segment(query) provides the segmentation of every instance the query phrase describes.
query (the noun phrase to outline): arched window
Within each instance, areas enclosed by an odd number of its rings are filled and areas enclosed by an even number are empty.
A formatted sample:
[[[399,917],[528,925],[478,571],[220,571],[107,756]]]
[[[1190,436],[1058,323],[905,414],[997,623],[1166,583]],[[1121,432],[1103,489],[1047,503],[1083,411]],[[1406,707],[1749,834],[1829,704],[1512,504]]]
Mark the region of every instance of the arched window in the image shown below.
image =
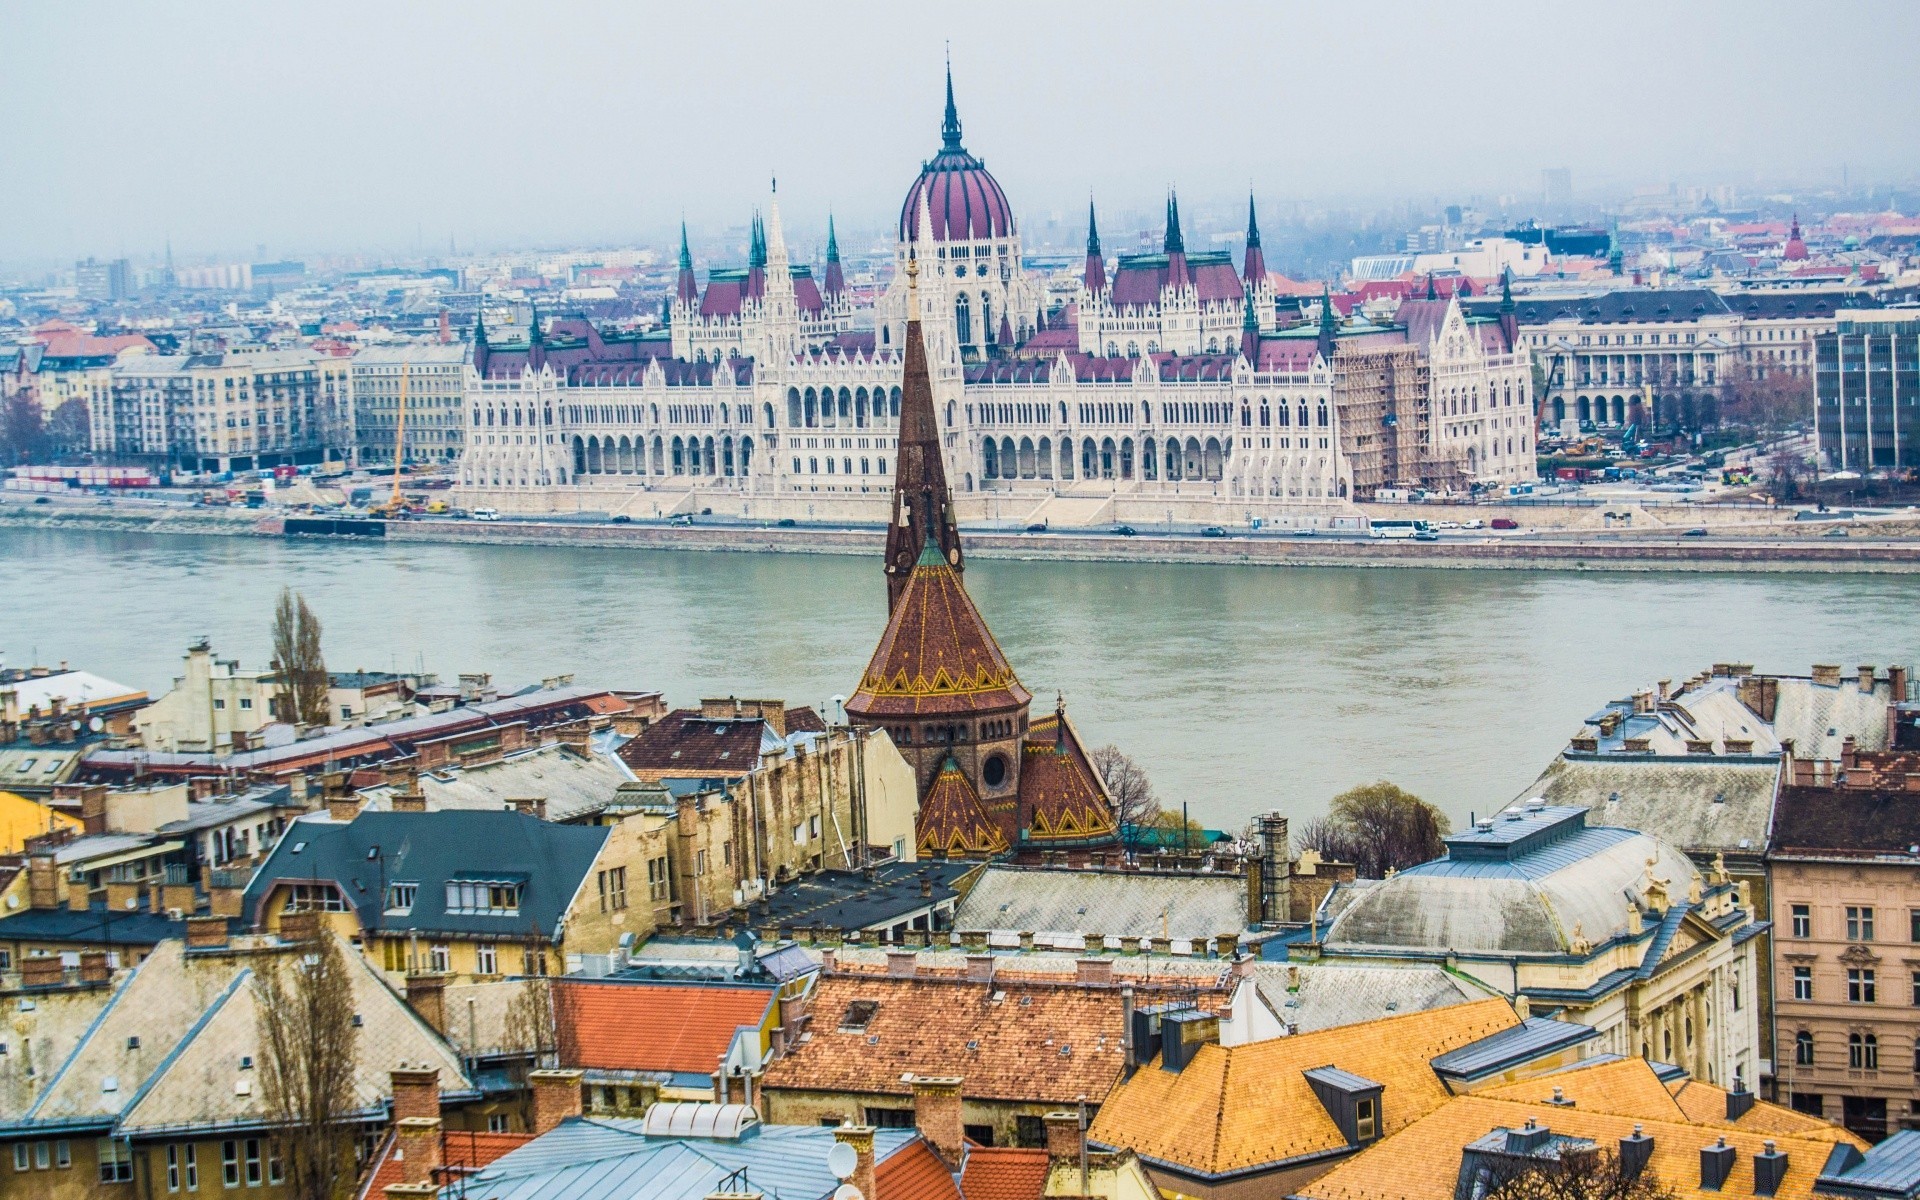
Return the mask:
[[[1869,1032],[1854,1032],[1849,1034],[1849,1068],[1855,1070],[1878,1070],[1878,1048],[1877,1035]]]
[[[1240,413],[1240,422],[1243,428],[1250,428],[1252,425],[1252,415],[1250,405],[1243,401]]]
[[[1318,407],[1316,424],[1323,428],[1328,426],[1329,422],[1329,409],[1323,401]]]
[[[896,386],[891,389],[890,394],[890,416],[897,418],[900,414],[901,389]]]
[[[770,429],[774,428],[776,423],[775,411],[771,403],[764,404],[764,419],[766,427]]]
[[[1799,1030],[1795,1036],[1795,1064],[1802,1066],[1812,1066],[1814,1062],[1814,1035],[1808,1030]]]
[[[995,341],[996,331],[992,318],[992,305],[990,297],[984,293],[981,296],[981,320],[983,331],[983,340],[989,342]]]
[[[968,295],[962,294],[955,301],[956,339],[962,345],[968,345],[973,341],[972,332],[971,307]]]

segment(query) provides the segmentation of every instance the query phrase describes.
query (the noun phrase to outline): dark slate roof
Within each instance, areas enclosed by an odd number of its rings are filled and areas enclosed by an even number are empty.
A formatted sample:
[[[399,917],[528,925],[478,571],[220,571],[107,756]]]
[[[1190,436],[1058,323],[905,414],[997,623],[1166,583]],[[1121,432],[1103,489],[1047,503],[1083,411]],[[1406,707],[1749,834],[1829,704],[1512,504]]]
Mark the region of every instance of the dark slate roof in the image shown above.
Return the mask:
[[[1432,1068],[1439,1074],[1467,1080],[1477,1079],[1579,1044],[1598,1035],[1598,1031],[1590,1027],[1546,1018],[1530,1018],[1521,1023],[1439,1056],[1431,1061]]]
[[[1812,1188],[1817,1193],[1846,1196],[1911,1198],[1920,1193],[1920,1131],[1900,1130],[1863,1154],[1849,1144],[1835,1145]]]
[[[606,826],[559,826],[522,813],[506,811],[446,810],[435,812],[362,812],[350,824],[308,817],[290,826],[246,889],[243,912],[254,920],[267,893],[279,881],[332,880],[356,911],[363,929],[502,935],[554,934],[610,832]],[[458,879],[519,883],[522,889],[518,914],[486,915],[447,912],[445,883]],[[381,885],[396,882],[418,883],[417,896],[409,914],[385,914]]]
[[[1520,325],[1544,324],[1556,320],[1574,319],[1594,323],[1667,322],[1727,314],[1731,310],[1725,297],[1704,287],[1677,289],[1629,289],[1582,297],[1516,298],[1515,311]],[[1475,315],[1496,315],[1499,302],[1491,297],[1465,302],[1464,306]]]
[[[754,904],[751,922],[758,927],[811,928],[851,931],[885,926],[931,906],[955,901],[959,894],[955,885],[964,875],[981,867],[979,863],[939,861],[887,863],[874,868],[871,880],[859,872],[818,871],[780,889],[771,896],[765,906]],[[932,881],[931,896],[922,893],[922,878]]]
[[[672,711],[618,749],[621,760],[634,770],[671,771],[677,776],[730,777],[747,773],[758,767],[763,738],[771,731],[760,717],[707,717],[694,708]]]
[[[0,940],[11,940],[98,945],[122,944],[150,946],[168,938],[185,937],[185,920],[176,921],[149,911],[114,911],[97,904],[87,910],[53,909],[23,910],[0,921]]]
[[[1867,291],[1776,291],[1737,294],[1726,297],[1727,304],[1733,312],[1749,319],[1831,318],[1841,309],[1869,309],[1882,307],[1881,302]]]
[[[1788,786],[1782,789],[1775,808],[1772,848],[1775,852],[1811,851],[1869,857],[1877,853],[1907,854],[1910,846],[1920,844],[1920,806],[1913,791]]]

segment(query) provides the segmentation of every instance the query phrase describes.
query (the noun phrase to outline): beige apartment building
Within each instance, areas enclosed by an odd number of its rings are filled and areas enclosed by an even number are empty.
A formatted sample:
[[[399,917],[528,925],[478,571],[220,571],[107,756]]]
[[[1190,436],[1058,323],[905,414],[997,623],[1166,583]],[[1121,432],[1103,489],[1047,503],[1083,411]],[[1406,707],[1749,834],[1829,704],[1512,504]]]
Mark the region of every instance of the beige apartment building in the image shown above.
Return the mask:
[[[458,459],[463,445],[463,397],[467,346],[463,344],[415,343],[362,349],[352,360],[355,463],[361,466],[392,463],[399,428],[401,372],[406,371],[404,458],[407,462],[440,462]]]
[[[1849,744],[1835,760],[1794,760],[1776,806],[1770,851],[1774,931],[1776,1081],[1781,1100],[1802,1112],[1824,1116],[1873,1141],[1902,1129],[1920,1128],[1920,897],[1920,751],[1857,751]]]
[[[91,398],[93,452],[114,457],[133,457],[200,471],[247,471],[271,466],[321,463],[343,459],[351,433],[352,411],[350,361],[305,350],[246,349],[182,355],[131,355],[113,368],[111,388]]]

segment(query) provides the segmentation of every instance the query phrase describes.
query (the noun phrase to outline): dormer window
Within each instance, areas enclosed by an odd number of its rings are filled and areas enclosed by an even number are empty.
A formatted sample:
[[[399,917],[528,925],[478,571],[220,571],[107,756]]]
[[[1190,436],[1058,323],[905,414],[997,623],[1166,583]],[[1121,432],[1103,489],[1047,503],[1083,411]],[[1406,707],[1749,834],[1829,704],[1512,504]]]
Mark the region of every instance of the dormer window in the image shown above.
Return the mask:
[[[446,883],[446,911],[452,914],[504,916],[518,915],[523,884],[513,881],[474,879],[456,879]]]
[[[404,915],[409,913],[417,898],[418,884],[411,882],[396,882],[388,885],[385,901],[385,912],[392,914]]]
[[[1379,1137],[1378,1120],[1378,1099],[1374,1097],[1356,1099],[1354,1106],[1355,1139],[1363,1144]]]

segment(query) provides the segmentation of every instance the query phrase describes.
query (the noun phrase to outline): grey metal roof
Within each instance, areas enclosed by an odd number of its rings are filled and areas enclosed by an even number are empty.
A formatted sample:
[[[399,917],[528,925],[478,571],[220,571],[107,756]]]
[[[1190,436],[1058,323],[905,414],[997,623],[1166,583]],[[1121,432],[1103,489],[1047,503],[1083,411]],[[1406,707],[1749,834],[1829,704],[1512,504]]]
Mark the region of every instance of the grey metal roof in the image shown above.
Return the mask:
[[[298,807],[292,799],[291,786],[283,784],[259,787],[238,796],[222,797],[188,802],[186,818],[160,825],[155,832],[164,835],[180,835],[218,827],[280,808]]]
[[[979,867],[977,863],[928,861],[884,863],[872,869],[871,877],[858,872],[819,871],[780,888],[765,901],[754,903],[750,920],[757,926],[822,928],[846,931],[882,928],[931,907],[952,903],[958,895],[955,882]],[[930,883],[930,891],[923,895],[922,882]]]
[[[1506,860],[1460,862],[1450,857],[1410,869],[1356,894],[1328,929],[1327,943],[1337,950],[1440,953],[1567,954],[1578,937],[1598,947],[1625,931],[1630,900],[1643,903],[1649,875],[1665,882],[1668,894],[1685,896],[1699,873],[1683,853],[1664,841],[1633,830],[1582,827]]]
[[[1035,869],[990,866],[956,909],[954,927],[963,930],[1095,934],[1111,937],[1141,936],[1192,939],[1242,932],[1249,927],[1245,878],[1229,875],[1121,873],[1066,869]]]
[[[417,782],[430,811],[461,809],[483,811],[503,810],[510,799],[540,798],[546,801],[547,820],[563,822],[601,811],[611,804],[620,785],[633,780],[632,774],[614,756],[599,754],[581,755],[566,746],[554,744],[511,754],[491,763],[420,773]],[[390,811],[395,788],[385,783],[359,790],[374,810]]]
[[[309,816],[292,823],[253,877],[244,896],[244,913],[254,914],[272,887],[285,880],[332,880],[356,910],[364,929],[437,931],[510,936],[535,930],[552,937],[610,833],[607,826],[559,826],[516,811],[454,811],[436,812],[363,812],[347,824]],[[447,912],[445,883],[456,878],[520,883],[519,911],[509,916]],[[408,913],[385,913],[384,885],[399,882],[418,884],[414,903]]]
[[[185,921],[173,921],[165,915],[144,910],[117,911],[100,904],[78,912],[68,909],[25,909],[0,920],[0,940],[29,940],[51,943],[69,942],[105,946],[118,944],[151,946],[169,937],[184,937]]]
[[[1557,758],[1514,802],[1540,796],[1555,805],[1576,805],[1588,808],[1592,824],[1637,829],[1691,851],[1757,854],[1765,850],[1780,762],[1726,762],[1706,757],[1687,759],[1657,758],[1639,759],[1609,756],[1596,759],[1567,757]]]
[[[1837,1147],[1814,1184],[1814,1190],[1831,1194],[1884,1196],[1910,1198],[1920,1194],[1920,1131],[1900,1130],[1860,1155],[1857,1150],[1848,1156],[1839,1152],[1852,1147]]]
[[[1436,1073],[1471,1080],[1572,1047],[1599,1035],[1599,1031],[1588,1026],[1544,1018],[1529,1018],[1523,1022],[1435,1058],[1431,1064]]]
[[[783,1200],[809,1200],[830,1195],[840,1183],[826,1167],[827,1153],[835,1141],[832,1127],[756,1125],[737,1140],[722,1138],[647,1138],[640,1120],[591,1118],[566,1120],[557,1128],[500,1158],[480,1173],[450,1187],[442,1194],[463,1196],[468,1200],[697,1200],[722,1189],[720,1182],[737,1172],[744,1173],[744,1188]],[[880,1162],[919,1138],[913,1130],[880,1129],[875,1132],[874,1157]]]
[[[1254,980],[1262,999],[1275,1014],[1300,1033],[1444,1007],[1485,998],[1490,994],[1436,964],[1375,966],[1336,961],[1304,963],[1262,963],[1254,968]]]
[[[1383,1084],[1333,1066],[1325,1066],[1304,1071],[1303,1073],[1308,1079],[1322,1083],[1344,1092],[1359,1092],[1383,1088]]]

